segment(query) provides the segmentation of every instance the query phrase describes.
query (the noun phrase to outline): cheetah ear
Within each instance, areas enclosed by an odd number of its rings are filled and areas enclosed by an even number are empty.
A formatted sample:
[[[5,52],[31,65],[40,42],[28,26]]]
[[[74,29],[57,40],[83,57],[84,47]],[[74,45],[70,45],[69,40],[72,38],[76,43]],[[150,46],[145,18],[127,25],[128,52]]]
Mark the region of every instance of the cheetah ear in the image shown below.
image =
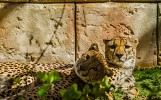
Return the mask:
[[[103,41],[105,44],[111,40],[107,38],[106,38],[104,39],[103,40]]]
[[[96,43],[92,43],[89,49],[87,50],[94,50],[99,51],[98,44]]]

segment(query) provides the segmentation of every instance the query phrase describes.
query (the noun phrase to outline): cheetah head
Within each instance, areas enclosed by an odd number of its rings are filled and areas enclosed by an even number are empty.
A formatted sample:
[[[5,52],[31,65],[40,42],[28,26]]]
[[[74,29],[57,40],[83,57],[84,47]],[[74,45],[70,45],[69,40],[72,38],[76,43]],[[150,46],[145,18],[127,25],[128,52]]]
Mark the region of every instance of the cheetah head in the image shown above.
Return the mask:
[[[104,56],[100,53],[98,49],[98,45],[94,43],[94,44],[91,45],[88,51],[83,54],[76,62],[74,67],[75,71],[79,78],[81,78],[84,82],[88,83],[92,83],[94,81],[103,80],[101,79],[105,76],[103,75],[111,76],[113,74],[111,70],[109,69],[108,69],[106,60],[105,60]]]
[[[109,39],[105,39],[103,40],[105,45],[105,56],[108,61],[113,63],[117,65],[118,67],[131,68],[135,66],[136,50],[136,48],[138,44],[138,39],[137,39],[134,37],[115,37],[117,38]]]

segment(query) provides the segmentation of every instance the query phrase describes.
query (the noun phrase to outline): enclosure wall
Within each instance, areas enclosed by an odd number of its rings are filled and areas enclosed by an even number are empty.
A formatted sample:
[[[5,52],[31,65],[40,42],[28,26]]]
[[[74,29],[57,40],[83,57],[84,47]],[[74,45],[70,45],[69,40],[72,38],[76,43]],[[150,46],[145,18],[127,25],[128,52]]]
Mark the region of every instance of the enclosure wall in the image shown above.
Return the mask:
[[[0,61],[3,62],[9,61],[31,63],[29,62],[40,63],[44,62],[48,63],[57,62],[74,63],[77,58],[84,52],[86,51],[93,42],[98,43],[100,51],[104,54],[104,50],[105,48],[103,42],[103,38],[110,38],[114,37],[118,35],[132,34],[136,36],[139,40],[139,44],[137,48],[137,67],[156,67],[157,65],[161,65],[161,16],[161,3],[159,3],[161,0],[95,0],[55,0],[56,1],[50,0],[0,0]]]

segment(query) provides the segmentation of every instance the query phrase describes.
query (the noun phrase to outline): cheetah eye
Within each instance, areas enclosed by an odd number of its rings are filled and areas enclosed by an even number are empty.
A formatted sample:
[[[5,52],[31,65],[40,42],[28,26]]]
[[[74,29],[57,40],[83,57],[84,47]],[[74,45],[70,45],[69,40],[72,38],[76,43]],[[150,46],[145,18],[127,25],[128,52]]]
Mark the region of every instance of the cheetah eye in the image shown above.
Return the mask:
[[[115,45],[108,46],[112,49],[115,49],[116,47],[116,45]]]
[[[96,67],[93,68],[94,71],[98,71],[98,68]]]
[[[127,49],[131,47],[132,46],[126,45],[125,46],[126,50]]]
[[[90,59],[90,56],[88,54],[86,57],[86,60]]]
[[[98,71],[98,68],[94,66],[92,69],[95,71]]]

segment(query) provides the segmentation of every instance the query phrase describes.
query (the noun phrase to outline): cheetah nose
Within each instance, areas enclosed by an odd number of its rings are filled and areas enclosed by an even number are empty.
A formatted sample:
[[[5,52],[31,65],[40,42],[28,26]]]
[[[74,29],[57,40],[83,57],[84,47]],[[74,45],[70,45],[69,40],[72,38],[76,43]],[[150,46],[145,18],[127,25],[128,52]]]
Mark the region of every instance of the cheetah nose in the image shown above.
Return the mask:
[[[124,54],[118,53],[115,55],[120,59],[123,55]]]

